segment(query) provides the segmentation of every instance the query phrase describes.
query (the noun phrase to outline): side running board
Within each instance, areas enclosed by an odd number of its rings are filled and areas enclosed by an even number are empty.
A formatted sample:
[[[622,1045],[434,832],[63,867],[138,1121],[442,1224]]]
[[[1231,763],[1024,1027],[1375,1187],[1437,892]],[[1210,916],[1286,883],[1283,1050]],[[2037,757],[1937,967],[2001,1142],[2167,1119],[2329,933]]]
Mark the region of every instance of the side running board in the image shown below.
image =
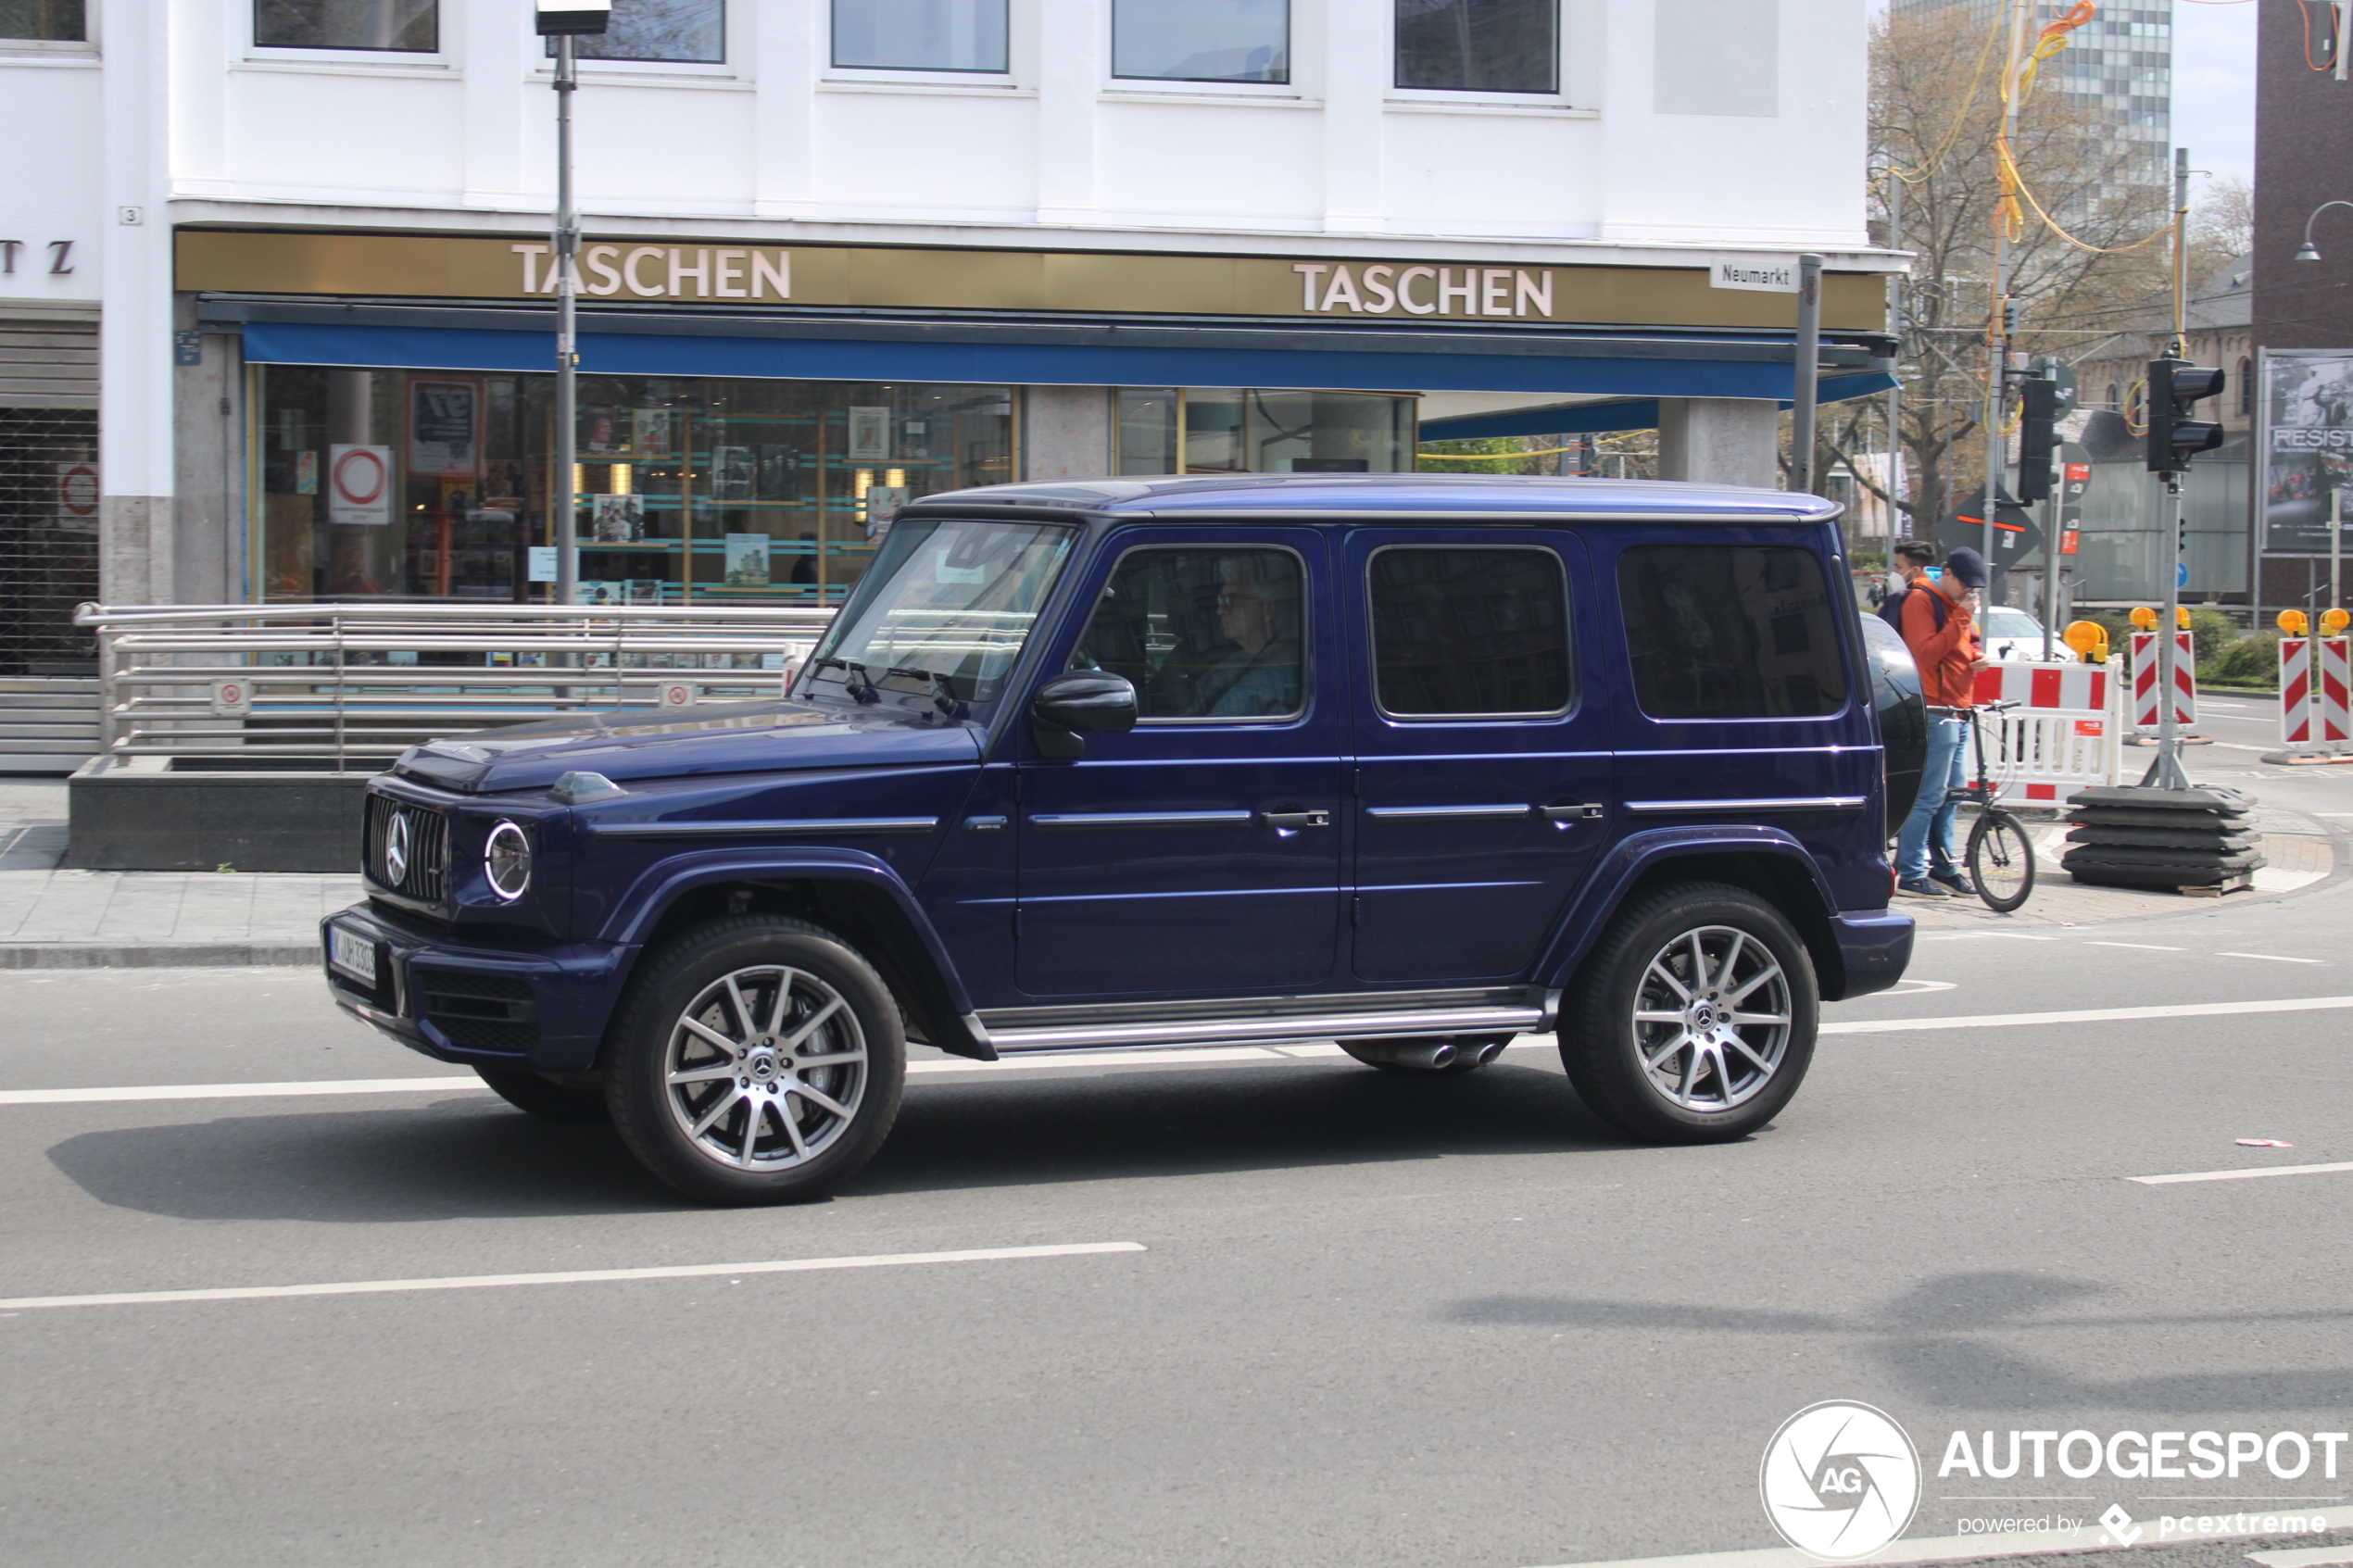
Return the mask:
[[[1283,1011],[1243,1016],[1075,1021],[1024,1027],[1018,1017],[1002,1014],[986,1029],[988,1042],[1000,1055],[1058,1050],[1300,1042],[1340,1039],[1441,1036],[1541,1032],[1555,1026],[1560,992],[1530,991],[1525,1002],[1437,1008],[1397,1008],[1381,1010],[1344,1007],[1329,1011]]]

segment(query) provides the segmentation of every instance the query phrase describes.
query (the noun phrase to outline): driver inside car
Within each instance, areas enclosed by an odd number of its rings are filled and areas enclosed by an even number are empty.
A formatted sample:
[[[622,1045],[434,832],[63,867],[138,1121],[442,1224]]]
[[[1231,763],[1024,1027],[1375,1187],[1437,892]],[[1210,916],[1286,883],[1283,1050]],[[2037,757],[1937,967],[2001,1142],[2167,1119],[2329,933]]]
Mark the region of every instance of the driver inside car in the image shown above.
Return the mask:
[[[1234,651],[1197,677],[1189,715],[1199,717],[1253,717],[1289,715],[1299,709],[1301,658],[1297,635],[1298,585],[1286,557],[1252,555],[1234,558],[1223,564],[1216,605],[1220,633],[1235,646]]]

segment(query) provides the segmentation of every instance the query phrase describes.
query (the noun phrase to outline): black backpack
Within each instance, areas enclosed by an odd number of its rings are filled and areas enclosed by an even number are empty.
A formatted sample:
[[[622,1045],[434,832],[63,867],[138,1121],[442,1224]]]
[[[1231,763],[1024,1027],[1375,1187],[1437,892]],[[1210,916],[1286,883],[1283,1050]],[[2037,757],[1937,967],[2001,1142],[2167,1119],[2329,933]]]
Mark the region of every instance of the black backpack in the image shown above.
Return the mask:
[[[1905,603],[1914,590],[1906,584],[1889,594],[1876,612],[1901,635],[1903,632],[1903,613]],[[1945,625],[1948,607],[1944,595],[1931,589],[1930,595],[1937,630],[1941,632]]]

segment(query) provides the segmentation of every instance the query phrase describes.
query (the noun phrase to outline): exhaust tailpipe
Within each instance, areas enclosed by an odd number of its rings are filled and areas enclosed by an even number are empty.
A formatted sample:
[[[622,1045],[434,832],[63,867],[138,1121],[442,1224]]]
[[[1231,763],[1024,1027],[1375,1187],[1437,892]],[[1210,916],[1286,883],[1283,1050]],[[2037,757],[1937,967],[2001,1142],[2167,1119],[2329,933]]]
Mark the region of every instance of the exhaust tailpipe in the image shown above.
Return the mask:
[[[1390,1060],[1405,1068],[1427,1071],[1441,1070],[1453,1063],[1458,1054],[1456,1045],[1451,1040],[1401,1042],[1390,1052]]]
[[[1464,1054],[1474,1066],[1482,1067],[1494,1061],[1505,1049],[1508,1042],[1497,1038],[1476,1043]]]

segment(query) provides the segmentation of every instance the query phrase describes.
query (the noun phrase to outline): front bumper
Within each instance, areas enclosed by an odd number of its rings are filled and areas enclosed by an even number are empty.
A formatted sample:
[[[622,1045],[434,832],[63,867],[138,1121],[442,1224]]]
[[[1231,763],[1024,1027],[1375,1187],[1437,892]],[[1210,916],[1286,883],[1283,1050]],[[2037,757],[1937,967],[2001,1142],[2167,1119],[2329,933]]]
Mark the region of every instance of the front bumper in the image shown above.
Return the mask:
[[[1829,1000],[1845,1000],[1889,989],[1903,978],[1914,946],[1915,922],[1910,914],[1891,909],[1841,912],[1831,918],[1831,933],[1839,954],[1843,977],[1837,997],[1824,997]]]
[[[593,1067],[605,1025],[639,948],[635,945],[569,944],[525,947],[465,945],[362,903],[321,922],[321,949],[334,950],[331,927],[338,926],[374,945],[377,979],[372,986],[325,963],[323,972],[336,1004],[422,1053],[455,1064],[570,1073]]]

